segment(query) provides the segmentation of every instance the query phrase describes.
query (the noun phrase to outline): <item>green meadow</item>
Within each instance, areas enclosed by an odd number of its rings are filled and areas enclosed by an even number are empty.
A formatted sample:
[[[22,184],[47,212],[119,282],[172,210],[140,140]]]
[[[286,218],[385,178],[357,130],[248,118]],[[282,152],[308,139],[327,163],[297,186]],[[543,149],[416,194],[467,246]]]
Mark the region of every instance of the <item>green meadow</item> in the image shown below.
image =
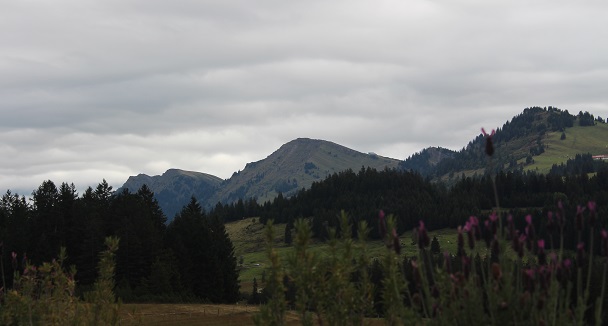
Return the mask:
[[[541,173],[549,172],[553,164],[565,163],[569,159],[573,159],[577,154],[584,153],[589,153],[593,155],[597,155],[608,154],[608,124],[603,123],[599,123],[591,127],[584,127],[576,126],[565,130],[566,138],[561,140],[562,132],[550,132],[546,134],[544,141],[546,145],[545,152],[538,156],[534,157],[534,164],[529,165],[524,169],[537,171]]]

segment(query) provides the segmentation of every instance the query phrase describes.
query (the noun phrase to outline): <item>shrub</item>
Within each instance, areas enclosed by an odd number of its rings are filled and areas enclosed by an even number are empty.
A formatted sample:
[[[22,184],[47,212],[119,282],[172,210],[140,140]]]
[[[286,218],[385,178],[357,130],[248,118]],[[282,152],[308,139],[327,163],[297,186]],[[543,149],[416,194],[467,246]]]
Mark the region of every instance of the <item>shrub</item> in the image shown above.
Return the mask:
[[[27,264],[22,272],[15,270],[14,284],[12,289],[3,292],[4,296],[1,301],[0,310],[0,323],[4,325],[63,325],[67,324],[80,325],[114,325],[118,323],[118,307],[113,292],[114,282],[113,278],[115,265],[114,256],[118,246],[118,238],[106,238],[107,249],[101,253],[101,258],[99,264],[99,276],[92,291],[85,294],[85,300],[81,301],[75,294],[75,285],[74,276],[76,272],[75,268],[65,269],[63,263],[67,257],[65,248],[61,249],[58,258],[38,266]]]

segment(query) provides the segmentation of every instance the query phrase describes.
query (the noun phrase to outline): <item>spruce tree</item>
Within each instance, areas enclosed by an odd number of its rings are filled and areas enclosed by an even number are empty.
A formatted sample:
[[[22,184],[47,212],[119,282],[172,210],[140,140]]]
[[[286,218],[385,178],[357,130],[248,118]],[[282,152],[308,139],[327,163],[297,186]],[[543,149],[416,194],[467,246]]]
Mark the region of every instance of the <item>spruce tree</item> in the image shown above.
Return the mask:
[[[284,239],[284,243],[290,245],[291,245],[293,240],[292,235],[290,224],[289,222],[285,227]]]
[[[251,297],[249,301],[249,303],[254,304],[258,304],[260,303],[260,299],[258,291],[258,285],[257,280],[254,276],[253,283],[253,288]]]
[[[434,236],[431,243],[431,248],[430,246],[431,253],[436,254],[440,254],[441,252],[441,250],[440,245],[436,236]]]
[[[166,236],[167,246],[171,248],[175,254],[178,262],[183,288],[188,290],[196,297],[213,302],[234,303],[239,299],[239,287],[237,263],[233,245],[229,238],[223,223],[218,216],[207,216],[196,199],[192,197],[190,203],[182,209],[167,228]]]

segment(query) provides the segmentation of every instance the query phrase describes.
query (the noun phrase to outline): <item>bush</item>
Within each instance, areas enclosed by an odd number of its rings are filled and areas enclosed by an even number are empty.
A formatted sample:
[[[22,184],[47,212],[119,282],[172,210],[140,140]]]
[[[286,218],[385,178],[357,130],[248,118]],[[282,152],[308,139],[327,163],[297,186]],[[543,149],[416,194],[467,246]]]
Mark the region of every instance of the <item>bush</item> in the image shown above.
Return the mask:
[[[76,272],[75,268],[65,269],[63,263],[67,257],[65,248],[61,249],[58,258],[38,266],[27,264],[22,272],[15,270],[14,284],[12,289],[3,292],[0,308],[0,323],[4,325],[62,325],[66,324],[81,325],[114,325],[118,323],[118,310],[119,306],[112,291],[114,286],[114,257],[119,242],[117,238],[106,238],[107,249],[101,253],[101,258],[99,264],[99,276],[93,287],[92,291],[85,293],[85,301],[80,300],[75,294],[75,285],[74,276]]]

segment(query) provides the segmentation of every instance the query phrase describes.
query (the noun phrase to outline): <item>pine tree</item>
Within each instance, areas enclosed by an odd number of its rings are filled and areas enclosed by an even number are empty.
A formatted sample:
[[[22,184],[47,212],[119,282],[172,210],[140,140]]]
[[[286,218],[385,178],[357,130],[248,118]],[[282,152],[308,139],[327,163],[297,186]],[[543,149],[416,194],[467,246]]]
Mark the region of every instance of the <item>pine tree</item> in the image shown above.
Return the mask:
[[[63,235],[64,225],[62,217],[59,211],[59,193],[57,188],[51,180],[46,180],[36,190],[32,192],[34,213],[31,221],[32,231],[30,245],[28,250],[29,256],[35,264],[40,264],[44,261],[51,261],[58,251],[60,247],[65,245]]]
[[[214,302],[233,303],[239,299],[239,287],[237,263],[233,245],[229,238],[222,220],[217,215],[207,216],[196,199],[192,197],[190,203],[184,207],[167,228],[166,244],[172,249],[176,256],[181,274],[182,283],[183,287],[199,298]]]
[[[285,227],[284,239],[284,243],[290,245],[291,245],[293,241],[291,229],[290,224],[289,222]]]
[[[260,297],[258,291],[258,285],[257,280],[254,276],[253,283],[253,288],[251,297],[249,303],[254,304],[259,304],[260,302]]]
[[[431,243],[431,249],[430,247],[431,253],[436,254],[440,254],[441,252],[440,243],[439,245],[438,239],[434,236]]]
[[[222,281],[223,286],[219,294],[218,301],[226,303],[233,303],[239,300],[239,277],[236,257],[234,251],[234,247],[229,237],[222,220],[221,220],[216,216],[211,216],[209,224],[211,233],[212,248],[215,248],[212,253],[215,257],[214,258],[218,263],[219,276]]]

